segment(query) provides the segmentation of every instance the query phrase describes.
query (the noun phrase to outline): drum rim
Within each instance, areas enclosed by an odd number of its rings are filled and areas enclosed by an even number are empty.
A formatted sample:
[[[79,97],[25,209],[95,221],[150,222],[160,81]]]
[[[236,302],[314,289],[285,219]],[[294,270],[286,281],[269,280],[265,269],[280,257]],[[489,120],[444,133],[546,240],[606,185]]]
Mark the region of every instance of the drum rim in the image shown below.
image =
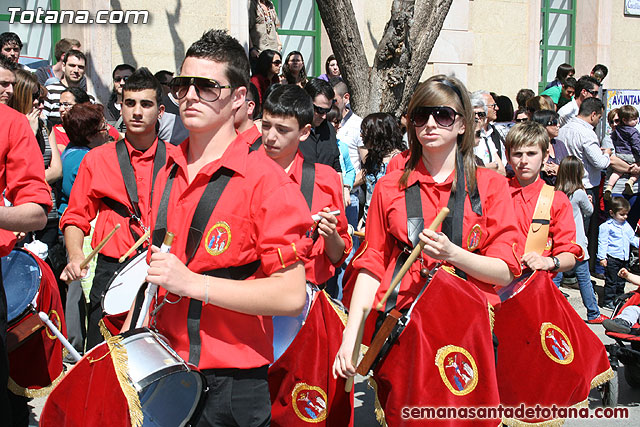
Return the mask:
[[[124,312],[118,313],[107,313],[105,309],[105,299],[108,292],[111,286],[118,276],[119,276],[120,272],[127,268],[128,265],[132,263],[139,259],[142,255],[146,255],[141,259],[145,259],[148,253],[148,250],[144,250],[133,257],[125,261],[122,265],[113,275],[110,279],[105,289],[102,294],[100,302],[101,302],[101,309],[104,317],[105,315],[112,316],[116,316],[127,312],[128,310]],[[145,283],[146,282],[141,282],[140,287]]]
[[[7,328],[16,325],[30,314],[35,314],[37,307],[37,299],[39,295],[42,282],[43,273],[37,255],[23,248],[15,248],[9,253],[3,259],[10,255],[13,252],[21,252],[29,256],[34,260],[36,265],[38,268],[38,281],[39,283],[38,288],[33,298],[20,314],[19,314],[9,321],[9,315],[8,298],[6,298],[6,285],[3,285],[5,292],[5,297],[7,301]],[[3,275],[3,283],[4,281],[4,273]]]

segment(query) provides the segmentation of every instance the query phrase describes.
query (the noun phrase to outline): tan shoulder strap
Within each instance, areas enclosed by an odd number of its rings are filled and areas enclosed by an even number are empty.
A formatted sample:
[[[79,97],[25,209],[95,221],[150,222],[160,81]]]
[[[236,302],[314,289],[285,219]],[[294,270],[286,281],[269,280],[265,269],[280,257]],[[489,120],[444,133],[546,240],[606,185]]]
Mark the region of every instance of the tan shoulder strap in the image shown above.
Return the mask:
[[[544,184],[538,198],[536,206],[526,240],[524,253],[534,252],[542,254],[547,244],[550,220],[550,212],[555,192],[554,187]]]

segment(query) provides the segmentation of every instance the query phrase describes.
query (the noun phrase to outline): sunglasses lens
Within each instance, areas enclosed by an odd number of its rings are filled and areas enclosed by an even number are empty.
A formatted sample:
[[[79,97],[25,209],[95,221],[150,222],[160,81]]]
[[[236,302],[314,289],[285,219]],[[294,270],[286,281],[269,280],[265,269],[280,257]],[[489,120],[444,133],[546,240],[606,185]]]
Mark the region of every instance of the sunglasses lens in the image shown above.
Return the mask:
[[[439,107],[434,109],[433,114],[434,118],[437,123],[442,126],[447,127],[451,126],[454,122],[455,118],[455,111],[450,108],[446,107]]]
[[[210,102],[216,101],[220,95],[221,86],[214,80],[201,77],[174,77],[171,81],[169,86],[174,97],[178,99],[184,98],[187,94],[191,85],[194,86],[197,94],[202,100]]]
[[[273,60],[272,64],[277,65],[281,65],[282,63],[282,61],[278,60],[274,61]]]
[[[415,127],[420,127],[424,126],[427,122],[430,116],[430,112],[425,111],[421,109],[415,109],[417,110],[413,112],[411,119]]]

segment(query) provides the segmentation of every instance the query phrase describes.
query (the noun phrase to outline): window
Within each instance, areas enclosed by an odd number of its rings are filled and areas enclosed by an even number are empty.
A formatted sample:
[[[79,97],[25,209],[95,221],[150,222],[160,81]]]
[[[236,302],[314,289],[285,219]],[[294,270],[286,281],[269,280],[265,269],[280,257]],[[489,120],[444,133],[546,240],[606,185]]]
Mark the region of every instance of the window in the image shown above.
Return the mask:
[[[278,16],[281,23],[281,27],[278,31],[282,44],[283,61],[288,53],[292,51],[300,51],[304,58],[306,70],[308,75],[316,76],[322,73],[322,62],[320,57],[321,29],[321,22],[320,15],[314,0],[274,0],[274,4],[278,13]]]
[[[24,63],[33,68],[45,65],[44,62],[52,63],[54,58],[53,53],[53,49],[56,42],[60,40],[60,24],[29,24],[9,23],[11,14],[7,11],[9,7],[17,7],[23,10],[35,11],[39,8],[46,10],[60,10],[60,0],[0,0],[0,10],[7,13],[0,13],[0,33],[8,31],[16,33],[20,38],[23,43],[20,62]],[[33,58],[44,60],[39,62]]]
[[[539,91],[543,91],[547,84],[555,79],[556,70],[559,65],[563,63],[574,64],[575,56],[575,32],[576,0],[542,0],[541,19],[541,40],[540,44],[541,72]]]

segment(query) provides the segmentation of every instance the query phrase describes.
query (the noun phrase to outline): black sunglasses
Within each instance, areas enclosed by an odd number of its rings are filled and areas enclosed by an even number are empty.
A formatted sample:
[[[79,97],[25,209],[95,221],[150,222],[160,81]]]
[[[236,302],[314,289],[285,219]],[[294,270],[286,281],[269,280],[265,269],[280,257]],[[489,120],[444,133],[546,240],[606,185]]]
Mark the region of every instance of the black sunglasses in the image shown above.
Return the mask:
[[[517,123],[521,123],[529,120],[527,119],[529,118],[516,118],[515,121]]]
[[[411,120],[415,127],[420,127],[425,125],[428,121],[430,116],[432,115],[437,124],[443,127],[448,127],[452,126],[455,120],[458,115],[463,116],[452,108],[447,106],[440,106],[430,107],[422,106],[416,108],[411,114]]]
[[[557,119],[552,119],[547,122],[546,126],[558,126],[559,123]]]
[[[230,85],[220,85],[216,80],[204,77],[192,76],[179,76],[174,78],[170,81],[169,85],[172,95],[177,99],[181,99],[186,96],[191,86],[194,86],[196,93],[201,100],[209,102],[214,102],[220,97],[221,89],[227,88],[231,89],[234,87]]]
[[[479,118],[481,118],[481,119],[486,117],[486,113],[482,111],[477,111],[479,112],[474,112],[474,115]]]
[[[332,107],[325,108],[318,106],[314,104],[313,106],[316,113],[320,115],[328,114],[331,111]],[[335,104],[335,98],[331,103],[332,105]]]
[[[118,82],[121,81],[126,82],[126,81],[128,78],[128,76],[121,76],[119,77],[114,77],[114,82]]]
[[[281,65],[282,63],[282,61],[280,60],[276,60],[272,62],[272,64],[277,65]]]

